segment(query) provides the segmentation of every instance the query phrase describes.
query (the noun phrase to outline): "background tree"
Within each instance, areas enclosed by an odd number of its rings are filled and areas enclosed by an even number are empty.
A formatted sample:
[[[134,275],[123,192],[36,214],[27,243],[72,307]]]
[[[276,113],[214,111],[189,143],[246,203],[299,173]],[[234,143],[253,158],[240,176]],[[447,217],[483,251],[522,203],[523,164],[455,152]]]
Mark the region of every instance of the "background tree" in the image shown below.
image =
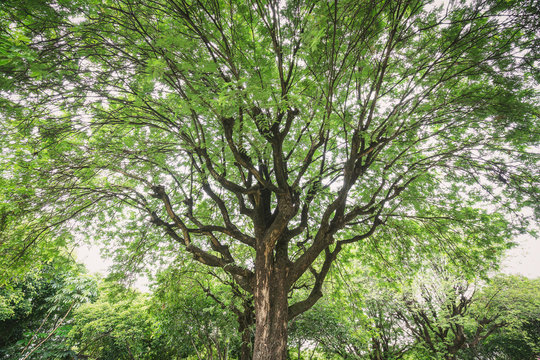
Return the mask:
[[[494,319],[500,326],[487,337],[476,345],[463,350],[460,355],[463,359],[536,359],[540,354],[540,338],[539,334],[540,318],[540,279],[529,279],[519,276],[498,275],[494,278],[476,294],[471,310],[472,316]]]
[[[359,351],[357,335],[365,335],[367,332],[365,328],[360,329],[354,328],[344,315],[349,313],[346,308],[340,306],[335,303],[331,303],[323,300],[307,311],[296,318],[289,325],[290,338],[289,345],[289,359],[306,359],[333,358],[337,357],[345,359],[356,359]],[[360,346],[365,345],[360,341]]]
[[[133,265],[155,256],[165,260],[180,250],[191,254],[197,261],[230,274],[245,293],[253,295],[256,323],[254,353],[256,359],[286,359],[288,321],[312,307],[322,295],[322,284],[339,253],[347,244],[370,242],[376,248],[388,248],[400,254],[450,252],[465,264],[495,259],[514,233],[525,230],[527,219],[510,216],[538,200],[538,167],[533,148],[538,144],[537,95],[534,89],[538,76],[538,18],[533,1],[479,1],[438,5],[420,0],[382,1],[170,1],[104,0],[73,4],[52,0],[37,6],[33,2],[3,1],[0,9],[3,23],[8,25],[2,34],[3,43],[16,44],[21,35],[24,49],[32,54],[0,59],[0,70],[5,74],[1,140],[6,162],[17,165],[30,192],[29,232],[16,243],[20,253],[44,240],[45,232],[61,232],[74,225],[93,237],[111,239],[120,253],[125,249]],[[309,285],[310,291],[304,299],[289,304],[288,294]]]
[[[439,359],[456,359],[456,354],[463,348],[474,346],[488,336],[502,325],[493,318],[483,317],[477,319],[469,315],[471,305],[475,291],[475,286],[465,279],[454,276],[441,269],[428,270],[424,276],[417,276],[412,286],[404,291],[401,307],[395,310],[396,316],[400,318],[416,340],[420,353],[424,353],[426,357],[431,357]],[[468,328],[474,328],[470,333]]]
[[[73,311],[83,304],[93,300],[97,295],[97,286],[96,279],[84,273],[80,267],[71,262],[71,268],[66,267],[62,260],[44,265],[42,269],[31,272],[18,279],[14,278],[9,282],[0,287],[0,358],[5,359],[72,359],[74,354],[67,339],[67,335],[73,325]]]
[[[156,318],[151,312],[151,302],[148,295],[141,294],[132,290],[120,289],[116,285],[104,282],[100,288],[100,295],[96,302],[84,304],[75,311],[73,327],[70,329],[66,343],[70,344],[77,358],[98,359],[176,359],[183,358],[181,354],[175,353],[175,349],[167,344],[159,332],[159,323]]]
[[[382,263],[381,258],[368,260],[369,267],[359,261],[355,253],[360,248],[352,247],[343,253],[342,261],[330,274],[331,279],[325,288],[325,299],[320,300],[313,308],[298,317],[291,325],[291,345],[298,345],[298,342],[314,347],[327,358],[352,359],[396,359],[407,358],[414,344],[414,338],[407,332],[405,324],[395,313],[403,307],[400,289],[400,284],[406,284],[414,273],[403,264],[394,264],[395,268],[385,271],[369,268]],[[395,272],[397,267],[406,268],[401,274]],[[390,274],[396,278],[389,278]]]
[[[198,270],[195,263],[186,270],[170,269],[159,274],[152,299],[154,315],[159,323],[160,333],[167,345],[171,347],[180,358],[190,355],[195,356],[199,359],[232,359],[247,360],[251,359],[253,340],[253,311],[251,302],[247,302],[236,293],[231,293],[232,287],[223,283],[226,279],[219,278],[216,274],[210,275]],[[244,319],[251,316],[251,320]],[[243,308],[245,304],[249,309]]]
[[[395,293],[395,289],[388,288],[385,280],[379,278],[380,284],[374,284],[373,278],[366,284],[372,284],[372,288],[364,288],[363,292],[366,293],[363,310],[368,322],[371,336],[368,342],[369,346],[366,352],[366,357],[372,360],[376,360],[391,359],[395,360],[405,358],[407,353],[413,346],[413,342],[405,329],[405,325],[396,314],[396,310],[399,306],[400,302]]]
[[[497,358],[534,358],[537,344],[530,336],[526,329],[538,312],[538,303],[540,299],[540,293],[537,282],[513,276],[497,276],[487,284],[482,284],[479,279],[471,281],[452,274],[445,270],[435,268],[435,271],[426,271],[425,275],[417,276],[412,285],[402,292],[402,301],[392,311],[394,315],[401,320],[416,340],[415,350],[418,355],[431,358],[456,359],[490,356]],[[521,348],[518,352],[510,345],[512,336],[517,333],[521,333]],[[497,340],[502,342],[491,348]],[[505,337],[510,343],[506,343]]]

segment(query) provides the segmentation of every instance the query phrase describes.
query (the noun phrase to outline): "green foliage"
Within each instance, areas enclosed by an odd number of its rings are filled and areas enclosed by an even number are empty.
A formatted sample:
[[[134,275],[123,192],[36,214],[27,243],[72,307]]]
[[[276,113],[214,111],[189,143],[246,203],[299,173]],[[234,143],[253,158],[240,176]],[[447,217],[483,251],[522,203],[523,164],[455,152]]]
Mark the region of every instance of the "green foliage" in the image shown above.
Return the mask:
[[[446,16],[418,1],[400,5],[385,3],[304,4],[297,2],[283,3],[280,40],[295,39],[280,45],[277,62],[271,28],[264,26],[265,7],[256,12],[245,4],[222,3],[217,9],[201,1],[197,6],[207,9],[207,17],[160,1],[153,8],[140,2],[113,5],[106,3],[7,1],[2,6],[4,53],[19,60],[3,59],[1,70],[11,84],[1,98],[6,107],[2,128],[5,162],[16,169],[4,173],[14,180],[7,193],[12,205],[13,183],[29,185],[26,195],[35,201],[25,211],[42,212],[40,220],[27,223],[8,251],[23,253],[38,242],[22,234],[36,228],[61,232],[67,218],[77,217],[79,221],[101,216],[99,230],[115,230],[121,240],[124,226],[140,230],[152,212],[167,217],[158,202],[147,198],[153,185],[164,184],[179,213],[188,211],[187,199],[194,203],[191,213],[203,223],[222,217],[211,197],[201,197],[192,190],[209,179],[213,188],[222,188],[225,178],[236,185],[258,172],[254,164],[274,164],[275,150],[268,136],[271,129],[287,130],[280,146],[298,198],[305,205],[310,228],[316,229],[327,205],[337,197],[344,169],[353,138],[368,156],[358,153],[358,182],[347,185],[350,198],[344,205],[347,211],[363,203],[371,212],[335,235],[341,240],[369,230],[375,215],[385,222],[372,242],[396,251],[396,259],[423,255],[424,250],[455,244],[457,258],[472,262],[492,261],[500,252],[512,229],[523,231],[525,223],[510,227],[507,218],[498,214],[535,203],[538,189],[531,146],[538,143],[536,95],[528,66],[538,50],[533,36],[515,22],[521,16],[536,22],[529,5],[459,4]],[[224,188],[219,193],[237,229],[251,235],[249,219],[238,210],[237,194]],[[164,244],[152,235],[141,249],[147,253]],[[235,118],[230,139],[225,139],[223,118]],[[123,224],[112,229],[105,221],[120,218]],[[487,212],[481,201],[490,201],[497,206]],[[523,51],[522,61],[509,53],[511,49]],[[276,183],[277,172],[270,170],[268,181]],[[495,15],[503,10],[509,14],[505,21]],[[320,102],[326,92],[332,87],[332,97]],[[240,161],[242,150],[250,162]],[[136,216],[124,216],[135,208]],[[183,219],[194,228],[193,220]]]
[[[452,359],[535,359],[540,351],[538,324],[540,304],[540,281],[516,276],[498,275],[489,280],[473,283],[442,269],[440,260],[438,269],[424,268],[411,278],[402,278],[400,287],[359,266],[346,265],[332,275],[331,286],[326,287],[326,297],[309,310],[289,323],[289,354],[292,359]],[[20,358],[32,351],[30,359],[71,359],[77,357],[117,359],[172,359],[201,358],[234,359],[239,358],[240,338],[237,315],[233,309],[239,306],[237,299],[216,275],[172,270],[160,273],[153,295],[143,294],[106,282],[100,284],[98,298],[95,280],[75,270],[71,272],[48,266],[0,289],[2,316],[0,320],[0,358]]]
[[[540,279],[529,279],[519,276],[505,276],[499,275],[491,280],[488,285],[481,289],[471,310],[475,316],[495,318],[502,325],[486,338],[475,348],[463,351],[462,355],[464,359],[475,359],[479,358],[492,359],[536,359],[540,354],[539,320],[540,316]]]
[[[416,341],[411,350],[414,354],[428,358],[447,359],[479,359],[483,358],[494,359],[534,359],[538,353],[538,338],[530,325],[534,326],[538,315],[540,296],[538,281],[515,276],[499,275],[485,283],[478,280],[474,282],[452,274],[439,267],[434,270],[428,270],[415,278],[411,285],[406,286],[400,295],[401,299],[392,311]]]
[[[159,333],[166,345],[181,359],[191,355],[199,358],[236,359],[239,355],[241,338],[240,337],[238,319],[233,311],[235,299],[228,288],[208,275],[193,273],[183,273],[173,270],[160,274],[153,300],[152,312],[159,323]]]
[[[332,303],[321,301],[311,309],[298,317],[289,325],[290,337],[290,352],[295,354],[296,358],[311,358],[315,356],[325,358],[360,359],[365,352],[369,341],[370,331],[368,323],[364,322],[358,322],[350,308],[351,304],[343,300]],[[347,317],[353,314],[353,318]]]
[[[73,350],[80,356],[99,359],[158,359],[171,358],[156,331],[156,321],[149,311],[151,303],[147,295],[124,290],[120,292],[105,284],[100,288],[100,295],[96,302],[86,304],[78,308],[74,314],[73,325],[68,334],[69,343],[74,344]]]
[[[537,1],[457,1],[442,5],[426,1],[303,1],[257,2],[134,0],[118,1],[10,0],[0,3],[0,186],[0,269],[7,274],[24,271],[35,259],[52,259],[55,251],[81,236],[103,244],[116,257],[120,272],[166,265],[185,254],[227,276],[232,293],[289,297],[293,303],[269,299],[284,308],[274,313],[293,318],[316,304],[331,266],[352,243],[358,244],[348,254],[376,268],[384,258],[386,276],[396,280],[400,263],[414,273],[430,259],[447,256],[470,278],[491,268],[516,235],[528,231],[539,214],[528,217],[522,211],[537,207],[539,190],[538,68],[539,56]],[[223,354],[231,337],[213,341]],[[258,291],[263,286],[280,286],[282,291]],[[208,309],[198,294],[189,294],[200,300],[200,309]],[[5,307],[2,317],[14,312]],[[259,334],[265,320],[259,318]]]
[[[71,350],[66,336],[73,324],[72,311],[81,305],[94,299],[97,295],[97,288],[96,279],[84,273],[79,266],[71,263],[71,268],[67,268],[60,260],[47,265],[40,269],[26,274],[18,278],[11,278],[7,284],[0,287],[0,307],[2,311],[2,317],[0,321],[0,358],[59,359],[72,358],[73,354]]]
[[[307,312],[297,317],[290,325],[290,353],[292,358],[318,356],[329,359],[337,358],[342,359],[535,359],[539,352],[538,323],[540,294],[538,279],[532,280],[523,277],[500,274],[487,279],[465,278],[459,269],[440,259],[414,273],[408,267],[409,275],[399,274],[400,279],[391,279],[380,273],[372,272],[362,265],[343,262],[343,267],[332,274],[331,285],[326,287],[325,298]]]
[[[411,279],[404,276],[391,282],[383,273],[370,271],[366,266],[358,263],[354,255],[346,252],[340,266],[332,272],[330,283],[325,289],[325,297],[307,312],[299,316],[290,324],[291,352],[298,353],[298,347],[306,346],[303,352],[308,359],[311,353],[322,355],[322,359],[401,359],[414,352],[414,340],[409,334],[404,324],[396,315],[396,310],[403,308],[400,281],[406,282]]]

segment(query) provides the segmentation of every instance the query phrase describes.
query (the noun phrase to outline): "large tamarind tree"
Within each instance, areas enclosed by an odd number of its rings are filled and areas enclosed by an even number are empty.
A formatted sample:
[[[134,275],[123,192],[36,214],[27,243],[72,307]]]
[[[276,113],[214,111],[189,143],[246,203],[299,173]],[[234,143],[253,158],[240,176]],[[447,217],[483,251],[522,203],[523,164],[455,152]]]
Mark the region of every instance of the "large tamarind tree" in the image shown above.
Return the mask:
[[[120,239],[132,259],[142,259],[147,252],[188,253],[206,266],[223,269],[242,291],[253,296],[255,316],[254,359],[286,359],[287,321],[312,307],[322,295],[322,284],[342,249],[353,242],[395,258],[419,258],[441,250],[470,264],[496,258],[514,233],[527,225],[519,210],[538,201],[538,50],[536,1],[469,1],[432,2],[417,0],[270,1],[256,0],[116,0],[20,2],[7,0],[0,4],[0,59],[2,107],[2,172],[4,180],[1,255],[13,263],[51,236],[74,231],[72,227],[96,237]],[[293,303],[288,296],[297,288],[310,288],[304,299]]]

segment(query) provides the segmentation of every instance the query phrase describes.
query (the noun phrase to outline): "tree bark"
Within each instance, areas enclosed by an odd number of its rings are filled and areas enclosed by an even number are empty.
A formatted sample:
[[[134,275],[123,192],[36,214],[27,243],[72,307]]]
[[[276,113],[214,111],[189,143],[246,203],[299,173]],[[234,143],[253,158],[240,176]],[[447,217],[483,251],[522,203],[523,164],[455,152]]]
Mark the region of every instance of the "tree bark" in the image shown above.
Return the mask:
[[[255,308],[255,339],[253,356],[253,360],[287,360],[287,339],[288,305],[287,296],[288,290],[287,275],[288,267],[285,259],[279,256],[279,251],[276,252],[276,259],[274,259],[272,252],[265,249],[259,249],[262,251],[257,251],[255,271],[255,281],[256,281],[254,302]]]

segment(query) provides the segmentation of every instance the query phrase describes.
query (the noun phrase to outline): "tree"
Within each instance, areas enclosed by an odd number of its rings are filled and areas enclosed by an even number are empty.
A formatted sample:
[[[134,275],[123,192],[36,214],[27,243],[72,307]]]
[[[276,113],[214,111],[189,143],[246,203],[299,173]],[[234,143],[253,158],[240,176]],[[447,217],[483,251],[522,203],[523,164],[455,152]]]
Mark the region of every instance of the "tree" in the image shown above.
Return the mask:
[[[540,297],[538,282],[518,277],[500,275],[489,280],[488,284],[483,284],[479,281],[468,281],[439,268],[426,271],[426,276],[417,276],[412,286],[405,290],[402,295],[402,300],[392,311],[395,316],[402,321],[417,342],[415,348],[420,357],[422,353],[427,358],[442,359],[487,358],[532,359],[536,356],[534,350],[538,345],[526,330],[532,319],[536,319]],[[520,350],[513,348],[510,342],[505,345],[506,340],[516,339],[518,333],[521,334]]]
[[[73,355],[67,340],[67,335],[73,324],[73,311],[83,304],[92,300],[96,296],[97,288],[96,279],[84,273],[80,265],[70,262],[71,267],[67,267],[63,258],[50,263],[37,270],[26,274],[18,279],[13,279],[6,285],[0,286],[0,359],[71,359]]]
[[[476,346],[465,349],[459,356],[464,359],[536,359],[540,354],[540,301],[540,279],[528,279],[520,276],[498,275],[479,291],[471,309],[472,316],[490,318],[500,325],[497,329]]]
[[[218,278],[197,270],[197,264],[191,263],[187,270],[170,269],[159,274],[153,297],[153,311],[160,325],[161,335],[169,346],[174,349],[176,354],[182,358],[190,354],[198,359],[230,359],[247,360],[251,359],[253,326],[253,320],[245,321],[246,316],[253,317],[252,304],[248,303],[249,309],[243,309],[246,301],[238,297],[236,293],[231,294],[231,287],[226,285]]]
[[[151,312],[151,302],[147,295],[123,289],[119,289],[110,283],[102,282],[100,289],[100,295],[96,302],[85,304],[77,309],[74,314],[73,325],[69,332],[67,341],[72,347],[78,358],[97,359],[176,359],[173,347],[167,346],[158,329],[159,325],[157,318]]]
[[[350,243],[365,242],[403,254],[453,253],[455,258],[470,264],[495,259],[513,234],[526,228],[526,219],[509,217],[538,200],[538,177],[534,147],[538,142],[537,101],[538,59],[537,18],[534,1],[493,1],[455,2],[439,5],[417,0],[383,1],[183,1],[96,0],[79,4],[58,0],[50,0],[37,7],[33,2],[6,1],[1,6],[2,23],[8,24],[1,38],[13,45],[20,38],[25,51],[0,63],[4,75],[2,134],[3,155],[21,171],[16,174],[30,190],[31,234],[19,248],[24,251],[41,241],[40,231],[61,231],[75,224],[93,237],[117,240],[115,248],[131,265],[154,256],[164,261],[183,250],[205,265],[224,270],[254,300],[255,320],[254,359],[286,359],[288,321],[312,307],[322,295],[322,284],[341,250]],[[308,286],[310,290],[305,298],[290,304],[287,296],[296,289]]]
[[[343,317],[344,308],[322,301],[309,310],[300,315],[289,325],[290,337],[290,347],[289,352],[296,355],[290,359],[317,359],[316,354],[321,353],[325,355],[323,358],[332,358],[336,356],[345,359],[356,359],[358,352],[357,342],[355,336],[359,332]],[[361,328],[360,334],[363,335]]]
[[[372,360],[395,360],[404,358],[408,351],[412,348],[413,342],[406,332],[406,328],[404,324],[396,314],[395,311],[398,306],[399,302],[394,291],[390,290],[379,284],[369,290],[365,290],[367,294],[364,307],[365,316],[371,321],[371,338],[369,344],[368,358]]]
[[[304,343],[308,343],[324,353],[328,358],[353,359],[394,360],[406,358],[414,344],[414,338],[410,336],[403,321],[395,313],[404,307],[399,288],[411,280],[413,272],[407,269],[400,276],[394,273],[395,279],[387,277],[379,268],[375,271],[359,261],[353,253],[360,248],[352,246],[344,253],[340,263],[331,274],[331,281],[325,288],[324,298],[308,311],[298,316],[290,326],[292,343],[299,347]],[[376,265],[377,261],[368,261],[370,266]],[[405,268],[404,263],[395,265]]]
[[[475,346],[502,325],[494,318],[469,316],[471,306],[475,292],[475,286],[466,280],[452,275],[439,268],[426,271],[426,276],[418,276],[415,280],[413,286],[404,292],[401,306],[395,310],[396,316],[401,319],[417,342],[417,351],[425,356],[437,359],[456,359],[457,353],[463,348]]]
[[[417,273],[391,282],[372,273],[355,269],[356,275],[347,274],[346,282],[351,288],[351,294],[346,295],[333,289],[325,294],[326,299],[317,303],[312,309],[297,317],[290,328],[291,342],[299,347],[308,342],[313,350],[320,350],[329,358],[336,356],[341,359],[535,359],[539,354],[538,319],[540,292],[538,279],[533,280],[522,277],[499,274],[484,280],[477,279],[467,280],[451,271],[452,266],[440,266],[445,262],[441,258],[435,267],[425,267]]]

